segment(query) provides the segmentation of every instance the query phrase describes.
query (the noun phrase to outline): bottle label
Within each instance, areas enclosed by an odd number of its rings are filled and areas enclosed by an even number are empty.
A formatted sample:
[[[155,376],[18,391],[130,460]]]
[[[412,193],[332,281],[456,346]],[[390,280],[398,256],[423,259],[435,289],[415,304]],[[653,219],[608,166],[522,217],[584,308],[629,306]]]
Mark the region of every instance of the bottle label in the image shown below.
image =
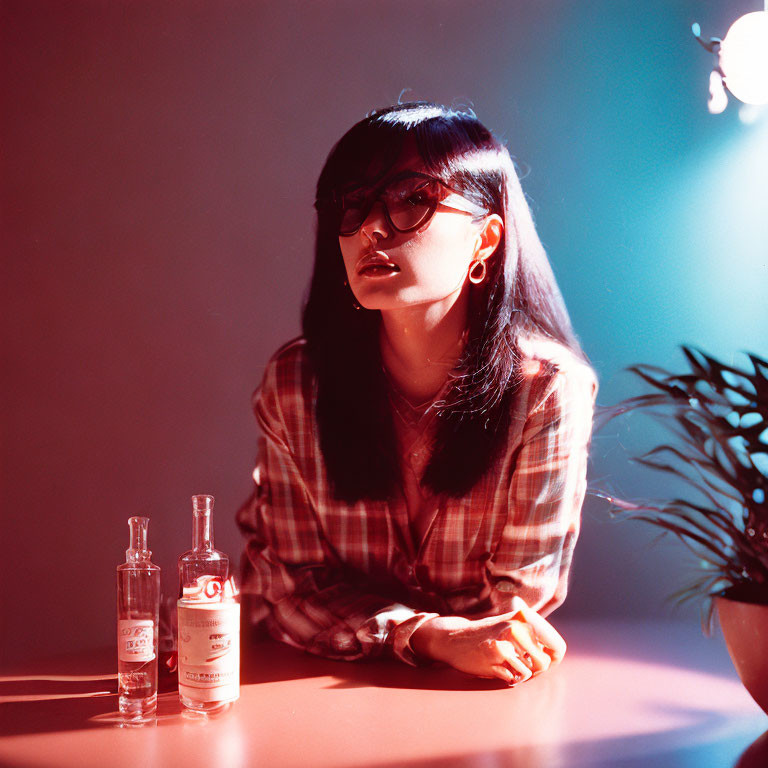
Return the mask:
[[[240,603],[234,602],[178,605],[178,660],[179,692],[187,698],[202,702],[236,700],[239,696],[239,659]]]
[[[120,661],[129,662],[141,662],[150,661],[155,658],[154,647],[154,622],[150,619],[119,619],[118,624],[118,656]]]

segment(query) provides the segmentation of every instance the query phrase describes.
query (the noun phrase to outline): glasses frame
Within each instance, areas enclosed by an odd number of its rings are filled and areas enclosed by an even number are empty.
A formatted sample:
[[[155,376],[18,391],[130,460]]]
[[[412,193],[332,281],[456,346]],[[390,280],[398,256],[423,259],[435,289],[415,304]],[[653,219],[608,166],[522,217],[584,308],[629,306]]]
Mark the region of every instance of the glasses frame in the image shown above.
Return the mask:
[[[413,231],[429,222],[440,205],[459,211],[480,216],[489,213],[486,209],[465,198],[462,193],[438,178],[421,172],[405,170],[378,183],[370,188],[365,204],[361,209],[363,213],[359,224],[353,231],[340,232],[341,221],[344,210],[342,206],[343,194],[334,190],[331,200],[331,207],[337,216],[339,233],[339,237],[350,237],[357,233],[368,217],[375,204],[381,200],[386,220],[393,231],[404,233]],[[391,184],[402,179],[414,177],[436,182],[451,193],[443,199],[436,199],[430,202],[426,215],[415,225],[405,228],[398,228],[392,220],[388,206],[381,198],[383,191]]]

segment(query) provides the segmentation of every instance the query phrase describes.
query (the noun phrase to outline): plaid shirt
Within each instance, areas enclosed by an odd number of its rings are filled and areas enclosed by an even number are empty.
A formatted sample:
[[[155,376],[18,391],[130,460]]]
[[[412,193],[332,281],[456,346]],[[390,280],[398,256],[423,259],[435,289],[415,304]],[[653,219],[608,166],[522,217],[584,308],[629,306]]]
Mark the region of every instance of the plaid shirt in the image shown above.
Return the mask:
[[[280,347],[267,363],[260,386],[253,394],[253,408],[261,431],[253,494],[237,513],[237,522],[247,542],[242,561],[242,591],[249,599],[251,625],[265,623],[272,637],[321,656],[351,660],[387,652],[414,666],[431,663],[415,655],[408,640],[421,623],[441,614],[479,618],[516,610],[519,597],[544,617],[564,601],[586,486],[586,470],[597,384],[593,371],[559,343],[537,337],[522,340],[525,377],[518,390],[505,451],[464,498],[425,495],[417,480],[428,460],[435,425],[434,410],[397,428],[404,481],[403,492],[386,501],[361,501],[351,506],[331,497],[312,408],[317,389],[307,365],[306,341],[300,337]]]

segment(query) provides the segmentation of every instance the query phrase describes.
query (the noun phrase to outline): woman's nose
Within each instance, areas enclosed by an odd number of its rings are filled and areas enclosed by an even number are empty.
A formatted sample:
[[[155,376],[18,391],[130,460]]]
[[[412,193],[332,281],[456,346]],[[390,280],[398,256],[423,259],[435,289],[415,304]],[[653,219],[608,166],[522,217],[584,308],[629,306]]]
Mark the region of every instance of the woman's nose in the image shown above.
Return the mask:
[[[369,240],[373,241],[375,234],[378,233],[383,237],[387,237],[389,233],[389,225],[385,213],[384,206],[381,200],[376,200],[367,215],[361,226],[361,231]]]

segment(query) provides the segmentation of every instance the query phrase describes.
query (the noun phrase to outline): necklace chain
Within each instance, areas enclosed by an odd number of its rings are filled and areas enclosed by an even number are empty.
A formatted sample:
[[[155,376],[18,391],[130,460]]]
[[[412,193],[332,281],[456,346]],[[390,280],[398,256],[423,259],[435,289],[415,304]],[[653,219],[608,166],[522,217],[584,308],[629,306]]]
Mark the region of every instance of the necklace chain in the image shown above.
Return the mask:
[[[418,405],[412,404],[408,399],[394,384],[386,369],[382,365],[382,370],[390,386],[390,400],[395,411],[404,422],[411,427],[415,428],[419,426],[436,401],[444,394],[445,387],[450,383],[447,381],[436,395]],[[404,411],[401,406],[405,407]]]
[[[382,363],[381,367],[394,397],[392,398],[393,406],[401,418],[409,425],[416,426],[422,419],[431,406],[440,398],[448,382],[443,385],[436,395],[419,404],[413,404],[396,385],[390,373]],[[458,343],[462,351],[468,338],[469,329],[465,329],[460,338]],[[398,401],[407,408],[407,413],[404,413],[398,405]],[[385,334],[384,342],[389,346],[389,341]]]

